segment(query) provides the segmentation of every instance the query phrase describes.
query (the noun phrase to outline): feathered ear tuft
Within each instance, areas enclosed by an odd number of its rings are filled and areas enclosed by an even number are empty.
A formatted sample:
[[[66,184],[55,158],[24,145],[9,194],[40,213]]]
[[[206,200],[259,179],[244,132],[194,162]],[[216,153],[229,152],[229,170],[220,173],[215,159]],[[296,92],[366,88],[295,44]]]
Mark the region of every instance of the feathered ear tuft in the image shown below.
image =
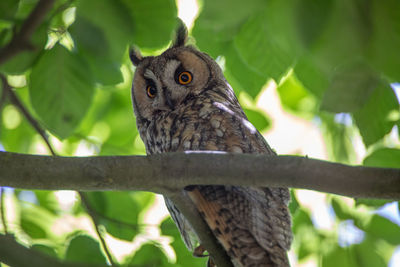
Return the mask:
[[[131,47],[129,51],[129,53],[130,59],[134,66],[138,66],[143,59],[143,58],[140,52],[137,48]]]
[[[172,47],[175,47],[184,46],[187,40],[188,34],[188,32],[185,24],[179,19],[178,20],[178,27],[177,27],[175,39]]]

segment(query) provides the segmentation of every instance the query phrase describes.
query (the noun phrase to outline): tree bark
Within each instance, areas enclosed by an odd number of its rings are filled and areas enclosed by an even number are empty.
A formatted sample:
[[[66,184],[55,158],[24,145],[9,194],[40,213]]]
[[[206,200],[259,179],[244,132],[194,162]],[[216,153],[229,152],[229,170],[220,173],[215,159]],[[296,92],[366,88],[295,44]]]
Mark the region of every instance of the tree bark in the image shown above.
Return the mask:
[[[295,156],[274,156],[243,154],[229,154],[206,152],[171,153],[147,156],[109,156],[87,157],[67,157],[30,155],[5,152],[0,152],[0,186],[5,186],[26,189],[61,190],[96,191],[109,190],[139,190],[171,195],[189,185],[222,185],[285,187],[309,189],[351,197],[366,198],[400,199],[400,169],[380,168],[356,166],[352,166]]]

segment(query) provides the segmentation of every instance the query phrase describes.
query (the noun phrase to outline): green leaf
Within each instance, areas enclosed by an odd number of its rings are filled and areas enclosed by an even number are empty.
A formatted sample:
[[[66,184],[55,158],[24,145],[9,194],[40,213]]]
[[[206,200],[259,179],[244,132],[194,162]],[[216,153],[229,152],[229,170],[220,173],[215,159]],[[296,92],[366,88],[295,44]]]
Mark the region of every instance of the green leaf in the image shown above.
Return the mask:
[[[341,220],[343,221],[346,220],[352,220],[355,218],[354,214],[351,210],[341,199],[335,197],[333,198],[332,199],[331,204],[336,216]]]
[[[101,250],[99,243],[91,237],[84,235],[78,235],[71,239],[68,245],[65,256],[65,261],[80,262],[89,263],[106,264],[107,261]]]
[[[318,253],[321,249],[321,244],[323,241],[325,246],[329,244],[326,240],[321,240],[321,238],[316,231],[313,225],[309,216],[306,211],[300,208],[296,214],[293,221],[293,230],[297,239],[293,240],[296,242],[298,247],[299,247],[298,251],[298,255],[299,261],[313,254]]]
[[[368,166],[374,167],[393,168],[400,168],[400,149],[384,148],[376,150],[371,154],[366,157],[363,161],[363,165]]]
[[[123,0],[127,7],[128,6],[133,17],[133,22],[135,35],[133,37],[133,42],[140,47],[147,48],[159,48],[165,46],[169,42],[176,27],[177,20],[176,18],[177,14],[176,3],[172,0],[155,0],[151,1],[145,0]]]
[[[135,266],[141,266],[156,267],[161,266],[159,267],[168,266],[172,266],[174,265],[168,263],[168,259],[160,248],[154,245],[149,244],[145,244],[141,246],[141,247],[135,254],[130,263],[131,264]]]
[[[1,0],[0,3],[0,20],[12,20],[18,8],[19,2],[18,0]]]
[[[77,4],[77,16],[85,19],[97,27],[101,29],[108,45],[111,56],[114,60],[120,61],[125,53],[127,46],[131,43],[133,35],[133,27],[132,18],[126,6],[120,0],[80,0]]]
[[[174,237],[179,237],[180,239],[180,234],[177,228],[177,227],[171,217],[166,217],[168,218],[164,219],[160,225],[160,228],[162,235],[166,235]]]
[[[19,5],[17,13],[15,16],[18,20],[26,19],[26,18],[32,11],[35,7],[37,3],[40,0],[19,0]]]
[[[290,7],[287,2],[277,1],[270,1],[265,8],[250,17],[243,25],[234,38],[232,50],[229,51],[229,56],[227,59],[227,66],[235,77],[252,97],[256,96],[259,92],[261,88],[270,77],[279,81],[293,63],[299,50],[294,44],[296,43],[293,39],[293,24],[290,14]]]
[[[300,38],[304,40],[307,50],[296,65],[295,72],[302,83],[318,97],[322,96],[325,90],[328,90],[323,99],[321,108],[327,110],[335,112],[346,112],[356,110],[368,96],[369,78],[379,76],[372,69],[365,73],[366,66],[354,66],[352,70],[349,66],[354,62],[364,62],[364,53],[370,37],[370,26],[365,16],[368,12],[368,2],[337,0],[335,1],[299,1],[298,5],[303,7],[297,9],[298,15],[297,21],[304,19],[304,25],[299,21],[300,33]]]
[[[356,204],[357,206],[362,204],[370,207],[377,208],[381,207],[386,204],[389,203],[394,202],[390,200],[376,199],[370,199],[358,198],[354,200],[356,200]]]
[[[79,54],[87,60],[95,77],[97,82],[106,85],[114,84],[122,82],[123,78],[120,69],[120,65],[119,58],[113,58],[110,47],[111,46],[105,36],[104,32],[97,26],[78,14],[73,25],[68,29],[74,41]]]
[[[354,113],[354,117],[356,124],[358,127],[363,140],[366,146],[368,146],[383,138],[387,134],[389,133],[395,124],[395,121],[390,118],[391,112],[399,112],[399,105],[396,96],[390,86],[378,86],[371,94],[365,104],[359,110]]]
[[[368,267],[383,267],[387,266],[387,265],[383,257],[378,253],[376,241],[370,238],[366,238],[362,243],[355,245],[351,248],[352,255],[354,259],[357,263],[357,266]]]
[[[294,24],[292,20],[291,7],[286,1],[268,1],[265,9],[250,17],[242,27],[235,37],[234,42],[239,57],[247,63],[244,67],[252,68],[266,78],[272,78],[278,81],[288,70],[295,60],[299,50],[294,44],[296,43],[293,37],[293,28]]]
[[[319,99],[322,99],[324,92],[328,88],[329,84],[329,76],[320,69],[316,63],[314,58],[310,53],[301,57],[296,64],[294,68],[294,71],[297,77],[302,84]]]
[[[33,50],[26,50],[22,51],[14,56],[8,61],[1,65],[0,66],[0,70],[8,74],[22,74],[31,67],[32,67],[43,51],[47,41],[47,31],[48,25],[44,22],[33,34],[31,40],[32,44],[35,49]]]
[[[0,46],[3,47],[5,46],[11,41],[12,37],[12,26],[10,22],[10,25],[6,25],[8,24],[6,23],[5,22],[3,26],[0,22]]]
[[[85,193],[88,197],[91,206],[99,215],[99,223],[104,225],[108,233],[120,239],[131,241],[135,235],[139,232],[138,225],[138,217],[140,210],[137,203],[134,200],[132,193],[128,192],[92,192],[90,193]]]
[[[316,110],[316,105],[314,97],[308,93],[308,92],[303,86],[297,78],[293,72],[278,86],[277,90],[279,94],[280,100],[283,106],[295,112],[299,112],[304,111],[312,112]]]
[[[85,195],[89,202],[90,206],[90,208],[101,214],[105,214],[108,207],[107,199],[106,195],[102,192],[84,192],[83,194]]]
[[[239,56],[239,52],[236,46],[233,45],[226,47],[226,69],[225,73],[229,73],[227,77],[232,76],[234,80],[233,86],[235,86],[235,91],[244,90],[251,96],[255,98],[258,95],[261,88],[265,83],[267,79],[266,75],[256,70],[250,66],[248,64],[244,59]]]
[[[327,75],[334,73],[337,68],[364,58],[364,54],[371,32],[371,28],[365,15],[368,11],[368,6],[369,2],[359,1],[336,0],[332,2],[329,12],[323,11],[326,15],[327,21],[324,22],[324,29],[310,46],[310,53],[315,56],[317,66]],[[322,4],[331,5],[330,1],[323,1]],[[314,19],[314,17],[308,19]]]
[[[307,211],[300,207],[301,208],[298,208],[296,213],[293,218],[293,229],[292,229],[295,234],[299,231],[304,227],[313,227],[313,224],[310,215]]]
[[[39,239],[46,238],[47,236],[46,231],[36,222],[32,220],[30,220],[25,217],[23,218],[21,218],[20,225],[24,232],[29,236],[34,239]]]
[[[155,194],[150,192],[136,191],[132,192],[130,192],[130,195],[136,203],[137,205],[140,209],[142,211],[152,206],[154,202],[155,198]]]
[[[344,67],[337,70],[333,76],[332,80],[323,97],[321,105],[321,109],[332,112],[340,113],[343,112],[353,112],[358,110],[367,102],[373,91],[377,87],[380,82],[375,72],[365,64],[360,62],[352,63]]]
[[[396,82],[400,81],[400,67],[399,69],[400,55],[399,51],[400,43],[400,20],[398,19],[400,16],[400,2],[396,0],[387,0],[383,1],[379,0],[373,0],[370,4],[370,28],[373,29],[373,33],[367,52],[368,57],[371,63],[393,81]]]
[[[58,256],[55,250],[51,247],[46,245],[40,244],[33,244],[31,248],[35,250],[39,251],[44,254],[45,254],[54,258],[58,258]]]
[[[138,134],[135,118],[132,114],[133,113],[130,93],[129,89],[115,91],[106,98],[102,109],[97,112],[95,116],[99,119],[101,118],[112,130],[107,140],[102,145],[100,153],[102,155],[113,155],[117,154],[122,155],[130,155],[136,153],[134,143],[135,139]]]
[[[206,266],[208,261],[207,257],[199,258],[193,257],[192,253],[187,249],[176,226],[170,216],[161,223],[160,228],[162,235],[166,235],[172,237],[173,241],[170,245],[172,246],[176,254],[177,260],[174,266],[180,266],[184,267],[186,266],[201,267]]]
[[[312,48],[311,47],[315,40],[319,38],[324,30],[332,12],[333,0],[318,1],[310,0],[298,0],[295,10],[296,18],[296,25],[298,28],[299,35],[305,46]]]
[[[85,61],[77,55],[72,53],[58,43],[54,48],[45,52],[32,70],[30,77],[31,81],[29,89],[32,106],[40,117],[49,130],[62,139],[71,135],[82,119],[91,103],[94,91],[94,83],[92,75]]]
[[[54,214],[57,214],[59,210],[59,204],[54,193],[54,191],[47,191],[38,190],[34,191],[36,197],[39,203],[39,207],[40,206],[46,209]]]
[[[358,266],[354,264],[353,260],[350,256],[349,258],[349,253],[348,249],[337,246],[336,247],[322,257],[322,267],[339,267],[337,266],[344,267],[351,267]]]
[[[55,216],[45,209],[39,206],[34,205],[29,203],[22,203],[25,204],[21,206],[20,223],[21,227],[27,235],[34,239],[50,238],[52,237],[52,233],[50,228],[54,222]]]
[[[290,192],[291,200],[289,204],[289,207],[290,213],[293,217],[295,215],[300,206],[297,199],[295,193],[294,195],[295,189],[290,189]]]
[[[270,126],[270,122],[266,115],[265,114],[264,115],[262,110],[253,109],[243,108],[244,111],[250,122],[260,131]]]
[[[327,150],[329,154],[329,158],[334,161],[345,163],[353,163],[356,154],[352,142],[351,143],[352,129],[343,123],[336,123],[333,115],[322,111],[319,115],[323,122],[322,127],[323,132]]]
[[[193,35],[196,39],[196,44],[201,50],[206,52],[213,56],[214,58],[222,54],[226,54],[226,49],[231,43],[245,21],[254,13],[265,8],[266,2],[262,0],[248,0],[245,5],[242,0],[221,0],[217,1],[211,0],[205,0],[200,14],[193,29]],[[229,12],[227,12],[227,7],[229,7]],[[214,38],[210,38],[211,35]]]
[[[29,153],[32,142],[36,134],[34,130],[28,122],[22,119],[22,114],[18,113],[19,115],[18,117],[21,121],[16,128],[7,128],[7,125],[3,122],[6,118],[7,114],[3,110],[1,110],[0,123],[0,143],[4,146],[5,150],[10,152]],[[16,118],[7,118],[9,119],[14,119]]]
[[[374,215],[370,221],[363,230],[369,234],[377,238],[380,238],[396,246],[400,244],[400,226],[399,226],[388,219],[385,218],[378,215]]]

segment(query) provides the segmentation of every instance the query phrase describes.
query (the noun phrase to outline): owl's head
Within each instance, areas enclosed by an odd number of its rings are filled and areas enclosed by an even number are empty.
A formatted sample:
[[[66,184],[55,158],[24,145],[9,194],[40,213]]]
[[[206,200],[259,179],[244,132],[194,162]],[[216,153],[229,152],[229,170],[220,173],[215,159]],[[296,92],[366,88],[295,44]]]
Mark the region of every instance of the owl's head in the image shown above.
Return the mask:
[[[172,111],[184,103],[186,99],[195,97],[203,93],[208,88],[210,84],[215,84],[216,80],[224,80],[221,70],[216,62],[206,54],[199,51],[193,47],[186,45],[187,33],[186,27],[182,24],[177,31],[176,37],[171,47],[158,56],[142,57],[139,51],[131,49],[130,54],[130,58],[136,69],[134,76],[132,90],[132,95],[135,114],[138,119],[143,119],[150,120],[161,112],[167,112]]]

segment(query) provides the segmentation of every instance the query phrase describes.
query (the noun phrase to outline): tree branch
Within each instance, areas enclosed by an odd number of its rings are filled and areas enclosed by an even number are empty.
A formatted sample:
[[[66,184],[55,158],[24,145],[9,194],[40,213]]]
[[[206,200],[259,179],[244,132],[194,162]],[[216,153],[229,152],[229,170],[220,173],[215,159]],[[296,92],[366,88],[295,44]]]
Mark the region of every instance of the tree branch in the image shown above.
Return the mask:
[[[367,197],[393,199],[400,199],[400,169],[392,169],[351,166],[295,156],[274,156],[243,154],[227,154],[206,152],[200,153],[171,153],[146,156],[68,157],[27,155],[7,152],[0,152],[0,186],[7,186],[28,189],[63,190],[97,190],[139,190],[150,191],[163,194],[171,199],[190,222],[199,236],[201,243],[209,252],[218,266],[232,266],[225,252],[220,247],[199,215],[188,203],[182,190],[185,186],[199,184],[222,185],[288,187],[303,188],[338,194],[353,197]]]
[[[24,50],[32,49],[32,46],[30,42],[30,39],[36,28],[40,26],[46,15],[52,7],[54,3],[54,0],[40,0],[35,7],[28,17],[24,22],[19,32],[13,36],[12,40],[4,47],[0,51],[0,65],[4,63],[20,52]]]
[[[199,153],[172,153],[147,156],[111,156],[89,157],[56,157],[20,154],[7,152],[0,152],[0,186],[7,186],[26,189],[94,191],[109,190],[139,190],[155,192],[168,196],[188,185],[218,185],[222,184],[244,186],[262,186],[303,188],[352,197],[395,199],[400,199],[400,169],[380,168],[352,166],[295,156],[274,156],[243,154]]]

